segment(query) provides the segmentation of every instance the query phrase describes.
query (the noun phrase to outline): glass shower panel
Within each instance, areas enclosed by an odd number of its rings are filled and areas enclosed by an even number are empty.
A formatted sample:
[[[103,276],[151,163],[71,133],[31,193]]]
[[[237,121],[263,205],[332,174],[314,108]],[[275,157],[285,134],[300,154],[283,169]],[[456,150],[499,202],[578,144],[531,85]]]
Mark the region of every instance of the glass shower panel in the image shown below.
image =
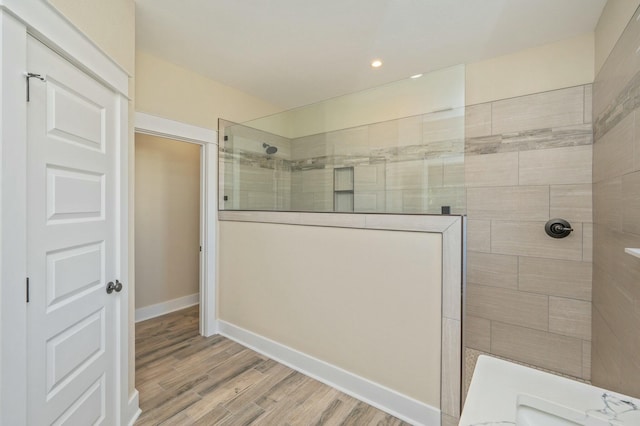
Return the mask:
[[[440,214],[444,212],[455,214],[465,214],[464,167],[464,66],[434,72],[421,84],[408,79],[378,88],[333,99],[241,124],[220,121],[220,208],[231,210],[262,210],[335,212]]]
[[[266,210],[287,211],[291,209],[291,167],[289,158],[291,149],[290,141],[286,138],[242,125],[220,120],[219,156],[220,172],[220,196],[219,203],[221,209],[232,210]]]

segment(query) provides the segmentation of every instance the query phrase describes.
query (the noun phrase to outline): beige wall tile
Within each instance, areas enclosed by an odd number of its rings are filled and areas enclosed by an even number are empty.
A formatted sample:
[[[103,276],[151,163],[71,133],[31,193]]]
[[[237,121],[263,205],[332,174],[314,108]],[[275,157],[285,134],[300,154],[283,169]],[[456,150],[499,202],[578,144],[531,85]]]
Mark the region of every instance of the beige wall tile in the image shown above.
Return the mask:
[[[568,126],[583,123],[584,115],[584,91],[583,86],[557,90],[493,102],[492,107],[492,134],[500,134],[527,130]]]
[[[467,315],[464,320],[463,325],[465,336],[465,346],[471,348],[477,349],[486,352],[490,352],[490,345],[491,329],[490,320]]]
[[[584,117],[583,119],[584,123],[592,123],[592,106],[593,98],[592,94],[593,90],[593,84],[589,84],[584,86]]]
[[[585,262],[529,257],[519,257],[519,272],[518,285],[520,290],[524,291],[591,301],[592,264]]]
[[[273,169],[268,169],[246,165],[240,165],[239,170],[239,181],[236,183],[242,191],[253,191],[258,192],[273,193],[274,189],[273,177],[275,172]]]
[[[292,140],[291,145],[291,156],[292,160],[298,160],[312,158],[322,157],[327,155],[326,134],[318,134],[295,139]]]
[[[594,111],[597,117],[617,97],[627,84],[640,68],[640,55],[635,55],[640,39],[640,25],[634,25],[636,21],[632,21],[632,25],[628,25],[626,29],[620,36],[615,46],[607,58],[604,64],[597,75],[594,85]],[[634,9],[633,3],[629,3]]]
[[[407,213],[423,213],[429,209],[429,201],[428,192],[422,189],[414,189],[410,190],[402,190],[402,212]]]
[[[460,321],[447,318],[443,318],[442,329],[442,344],[443,348],[442,355],[442,376],[448,379],[441,382],[441,409],[444,414],[456,417],[460,415],[460,410],[461,358],[461,338],[462,329]]]
[[[358,127],[342,130],[326,133],[327,153],[335,155],[352,155],[356,156],[369,154],[369,126],[361,126]]]
[[[636,306],[633,295],[627,290],[623,284],[616,281],[617,277],[613,277],[596,266],[594,273],[593,303],[595,308],[620,340],[621,342],[630,341],[636,337],[638,333],[638,329],[633,326],[636,314],[635,310]]]
[[[384,192],[378,191],[356,191],[354,194],[354,211],[359,212],[384,212]]]
[[[465,203],[466,197],[466,190],[462,187],[445,187],[441,188],[428,188],[428,198],[427,211],[431,214],[441,214],[441,206],[451,206],[451,214],[464,214],[466,211]]]
[[[640,235],[640,172],[633,172],[622,177],[622,199],[623,203],[622,214],[622,228],[625,232]]]
[[[619,176],[618,178],[608,179],[593,184],[594,223],[605,226],[608,228],[618,231],[622,231],[622,217],[623,213],[622,208],[623,203],[622,198],[622,180]]]
[[[596,282],[596,272],[601,269],[608,274],[597,278],[602,285],[602,289],[597,289],[594,285],[594,298],[597,291],[606,291],[615,283],[627,297],[634,301],[640,301],[640,270],[639,259],[624,252],[625,248],[630,247],[640,247],[640,237],[635,234],[618,232],[603,228],[602,226],[595,225],[594,240],[598,242],[594,247],[594,282]]]
[[[549,299],[549,331],[559,334],[578,338],[591,341],[591,302],[551,296]]]
[[[468,284],[466,306],[468,315],[542,330],[548,330],[548,297],[543,295],[528,293],[509,289]]]
[[[583,370],[582,374],[582,378],[586,380],[591,380],[591,341],[583,341],[583,351],[582,366]]]
[[[491,103],[487,103],[465,107],[465,137],[468,138],[479,137],[491,135]]]
[[[464,109],[460,108],[446,111],[431,113],[423,115],[422,124],[422,138],[423,144],[429,144],[440,141],[459,140],[463,140],[465,136],[465,116]]]
[[[467,187],[506,186],[513,186],[518,185],[518,152],[510,152],[508,153],[502,153],[481,155],[469,156],[465,157],[465,182]]]
[[[273,193],[265,192],[258,192],[248,191],[246,196],[248,196],[246,205],[248,209],[253,210],[273,210],[277,209],[277,201],[275,196]]]
[[[457,417],[450,416],[445,414],[441,414],[441,426],[458,426],[459,424],[459,418]]]
[[[593,256],[593,233],[594,225],[591,223],[583,223],[583,262],[592,262]]]
[[[571,222],[585,222],[590,223],[593,221],[592,204],[592,184],[569,185],[552,185],[550,188],[550,218],[562,218]]]
[[[333,211],[334,203],[334,196],[332,191],[326,191],[324,192],[313,192],[313,211],[324,212],[328,212]]]
[[[394,147],[398,145],[398,120],[393,120],[369,125],[369,148],[383,148]]]
[[[491,348],[493,353],[502,356],[574,376],[582,377],[582,341],[574,338],[512,325],[492,321],[491,338]]]
[[[504,187],[467,188],[467,213],[470,218],[477,219],[508,220],[534,220],[545,221],[549,219],[549,186],[502,186]]]
[[[333,193],[333,170],[328,168],[326,169],[318,169],[306,170],[302,172],[302,191],[305,193],[318,192]]]
[[[385,211],[389,213],[402,213],[403,209],[403,190],[387,190],[385,194]]]
[[[484,253],[467,250],[467,283],[476,284],[507,288],[518,289],[518,260],[517,256],[512,256]]]
[[[491,221],[485,220],[477,220],[469,219],[467,222],[467,250],[479,252],[491,252]]]
[[[526,222],[492,221],[491,230],[491,252],[495,253],[572,260],[582,260],[582,223],[572,223],[574,231],[567,237],[562,239],[551,238],[545,232],[544,228],[545,222]]]
[[[424,160],[413,160],[409,161],[405,161],[392,163],[387,163],[385,174],[387,190],[401,190],[418,189],[420,190],[427,187],[428,183],[424,173],[425,167]]]
[[[385,168],[384,164],[378,164],[374,165],[362,165],[354,167],[354,189],[356,192],[363,191],[379,191],[385,189]]]
[[[529,151],[519,152],[519,185],[587,184],[592,184],[592,146],[588,145]]]
[[[594,385],[610,389],[619,389],[622,382],[622,371],[623,367],[621,362],[623,353],[620,340],[610,328],[600,314],[597,308],[592,310],[593,318],[592,317],[593,324],[591,370],[591,380]]]
[[[634,122],[635,122],[634,135],[634,164],[633,171],[640,171],[640,110],[636,109],[634,113],[635,117]]]
[[[443,186],[448,187],[463,187],[465,184],[465,176],[464,155],[461,154],[442,158],[443,170]],[[429,183],[429,187],[433,186],[430,178]]]
[[[397,120],[398,126],[398,133],[397,146],[411,146],[423,144],[422,135],[422,116],[413,116]]]
[[[634,167],[634,114],[628,114],[623,120],[618,123],[603,136],[599,140],[595,140],[593,158],[594,163],[593,170],[593,182],[600,182],[604,180],[618,177],[626,173],[633,171]]]
[[[432,159],[425,159],[425,165],[426,183],[430,188],[437,187],[442,187],[444,184],[444,164],[442,158],[436,158]],[[464,168],[462,178],[464,181]]]

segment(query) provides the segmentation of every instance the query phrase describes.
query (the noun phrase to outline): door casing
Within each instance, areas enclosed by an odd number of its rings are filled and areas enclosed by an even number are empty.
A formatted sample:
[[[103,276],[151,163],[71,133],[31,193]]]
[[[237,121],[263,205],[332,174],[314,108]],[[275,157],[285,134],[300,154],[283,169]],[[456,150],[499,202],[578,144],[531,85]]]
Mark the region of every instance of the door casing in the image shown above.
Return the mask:
[[[128,226],[129,208],[129,166],[128,75],[45,0],[0,0],[0,123],[0,425],[26,424],[27,396],[26,332],[27,328],[26,301],[26,222],[27,212],[26,139],[27,129],[25,72],[38,72],[26,69],[27,36],[31,35],[115,92],[120,106],[118,155],[121,166],[117,173],[117,183],[119,208],[118,217],[120,232],[118,236],[120,255],[116,260],[121,276],[126,278],[126,284],[133,284],[133,276],[129,267],[129,230]],[[121,340],[117,342],[118,352],[116,381],[119,393],[120,418],[116,419],[119,424],[131,424],[139,413],[137,392],[131,382],[129,343],[132,307],[126,293],[123,298],[123,306],[130,306],[119,311]]]
[[[201,155],[200,238],[202,249],[200,268],[200,334],[206,337],[218,334],[216,306],[216,270],[217,224],[217,206],[218,152],[217,131],[187,124],[139,112],[135,112],[135,132],[172,139],[188,143],[196,144],[202,147]]]

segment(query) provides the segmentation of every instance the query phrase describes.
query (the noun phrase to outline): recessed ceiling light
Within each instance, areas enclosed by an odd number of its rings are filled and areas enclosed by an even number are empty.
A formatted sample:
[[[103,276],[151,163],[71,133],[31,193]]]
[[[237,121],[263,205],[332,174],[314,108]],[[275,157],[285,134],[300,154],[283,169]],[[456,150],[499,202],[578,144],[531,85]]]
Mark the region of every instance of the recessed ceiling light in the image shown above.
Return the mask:
[[[378,68],[382,66],[382,61],[378,59],[376,59],[371,62],[371,67],[376,68]]]
[[[421,77],[424,75],[422,74],[415,74],[417,75],[413,75],[409,78],[413,79],[416,79]]]

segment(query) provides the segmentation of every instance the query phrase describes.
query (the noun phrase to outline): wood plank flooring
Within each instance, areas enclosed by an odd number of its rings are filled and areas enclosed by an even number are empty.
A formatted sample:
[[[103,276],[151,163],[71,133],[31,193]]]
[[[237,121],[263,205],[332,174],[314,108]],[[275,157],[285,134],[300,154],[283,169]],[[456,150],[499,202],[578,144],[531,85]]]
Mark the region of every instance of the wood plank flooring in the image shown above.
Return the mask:
[[[136,386],[140,393],[140,406],[142,414],[135,425],[222,425],[226,426],[259,425],[409,425],[394,417],[276,362],[221,336],[203,337],[198,335],[198,306],[136,324]]]

